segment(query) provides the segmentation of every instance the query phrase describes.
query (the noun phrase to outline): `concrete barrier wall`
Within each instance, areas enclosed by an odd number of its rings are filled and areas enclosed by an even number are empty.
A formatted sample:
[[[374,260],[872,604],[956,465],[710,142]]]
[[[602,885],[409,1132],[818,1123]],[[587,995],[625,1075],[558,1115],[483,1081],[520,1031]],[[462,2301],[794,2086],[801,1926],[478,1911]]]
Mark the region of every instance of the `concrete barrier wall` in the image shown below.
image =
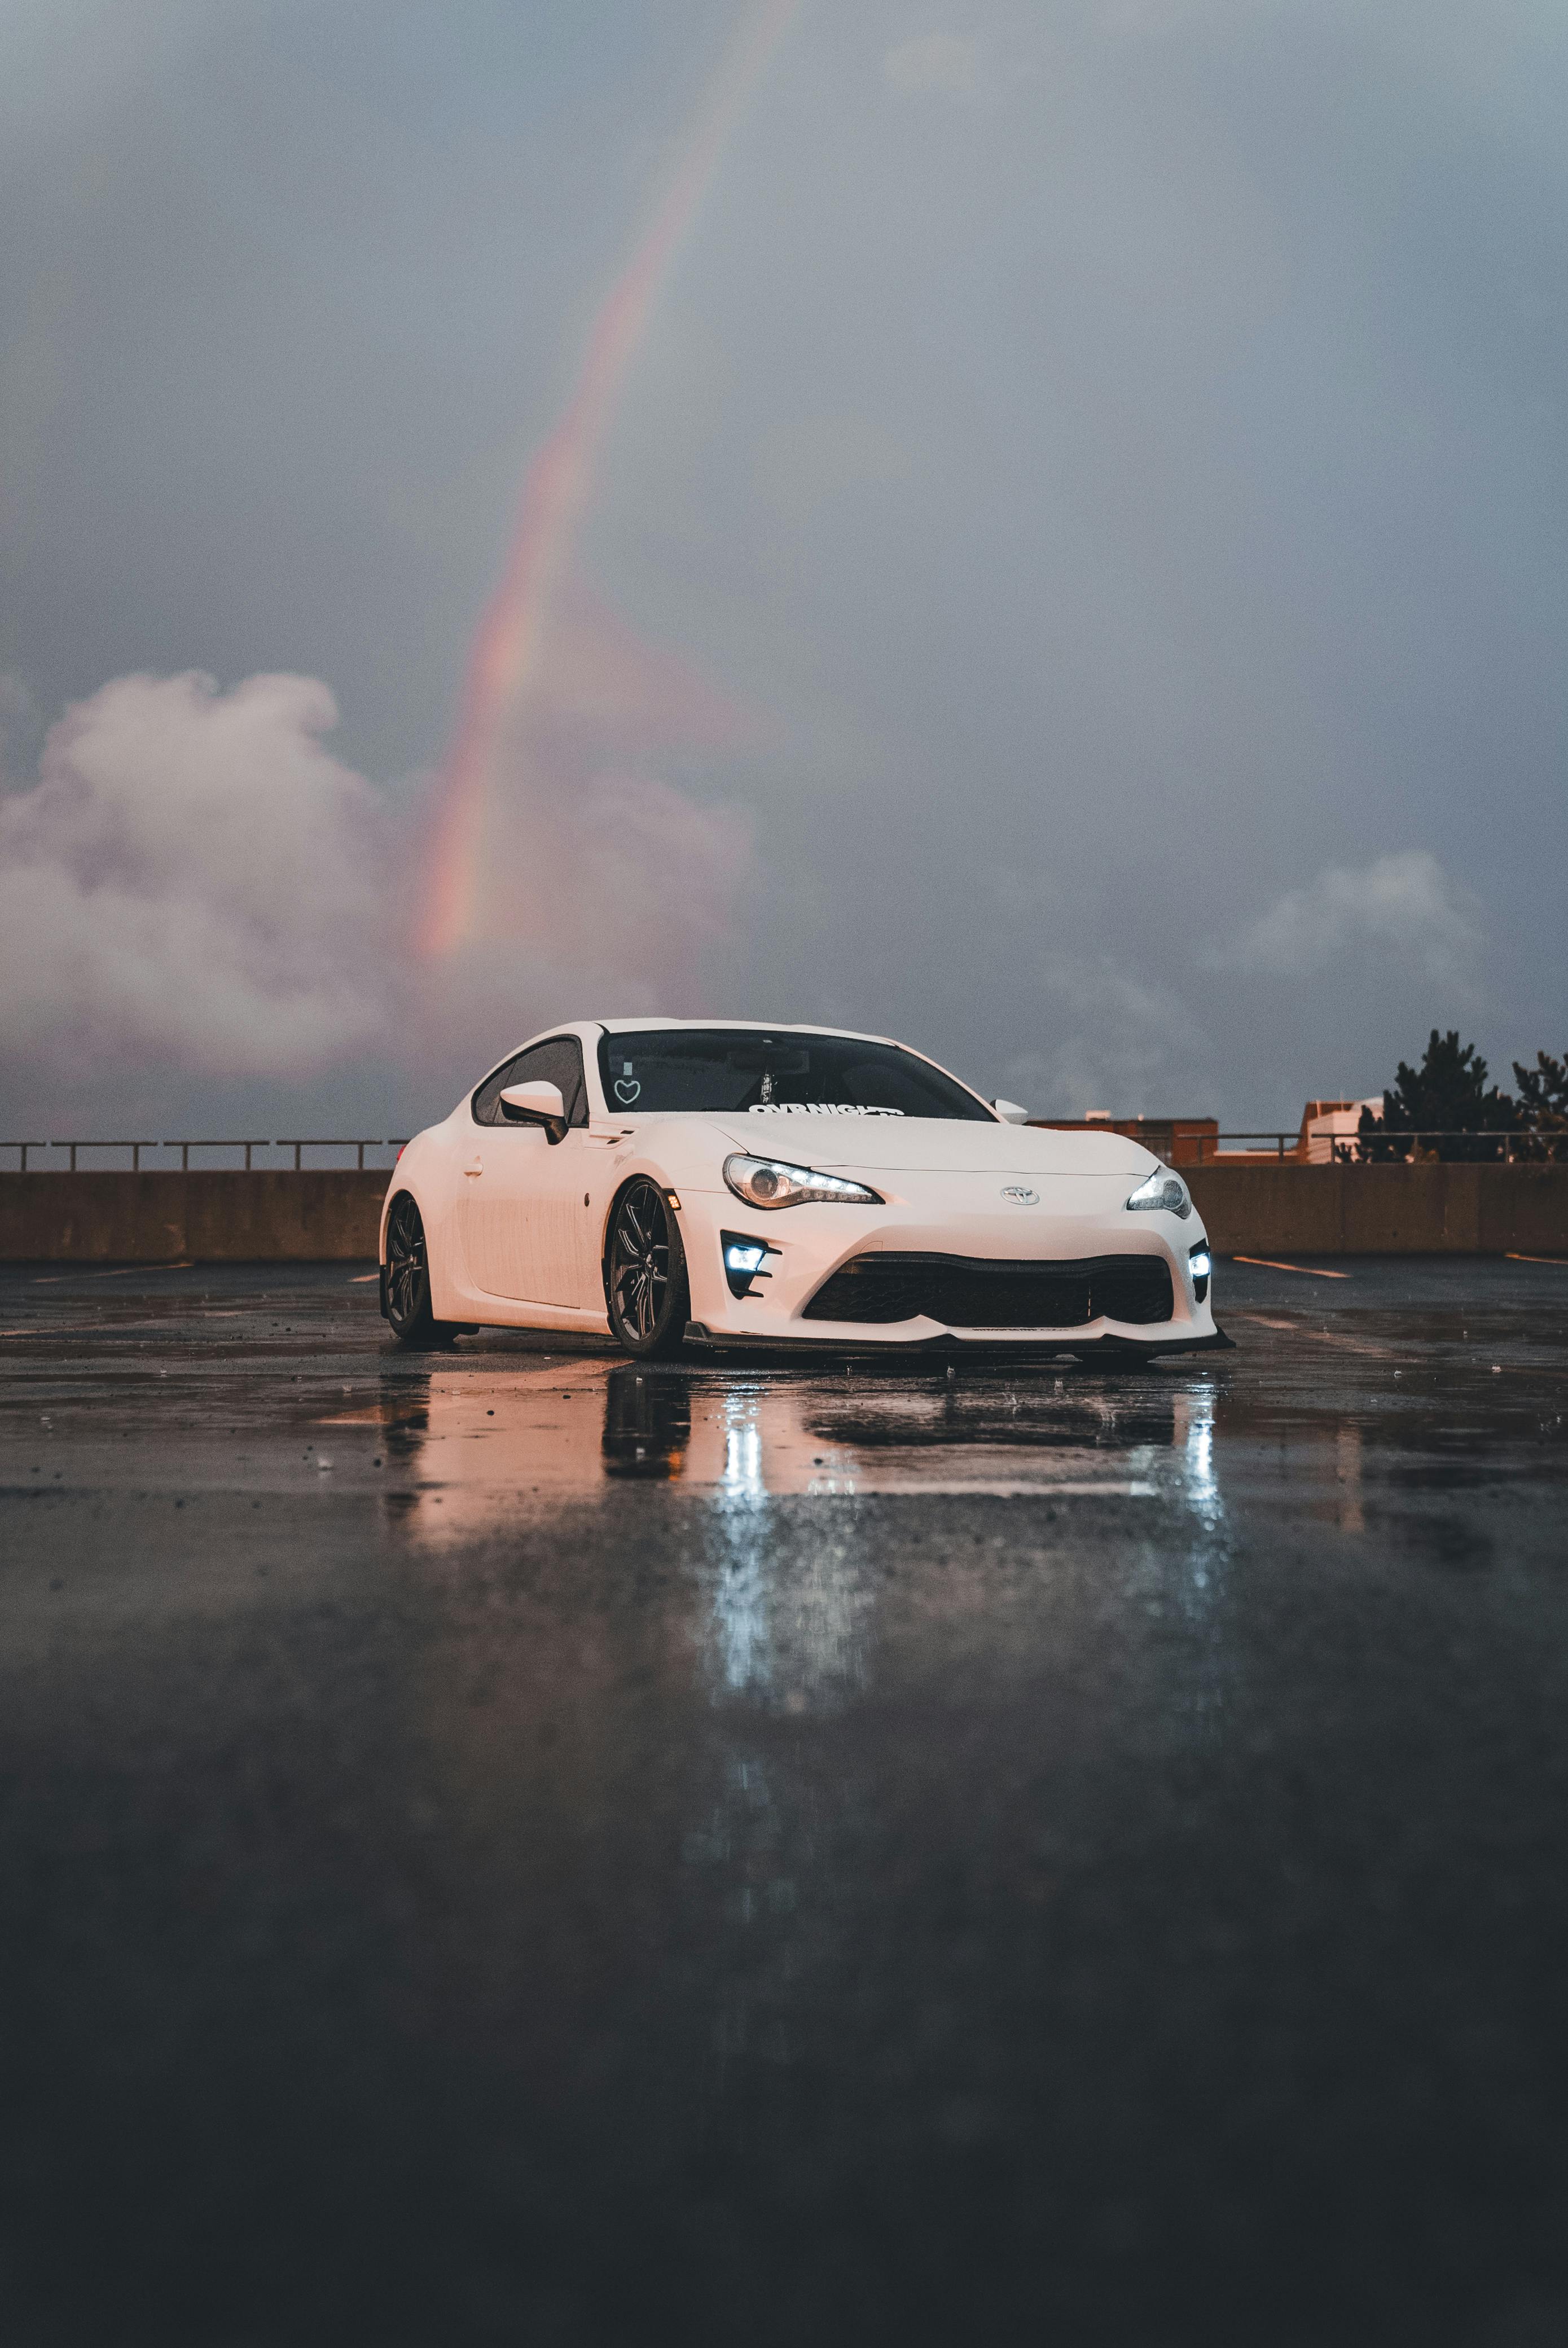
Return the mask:
[[[1568,1253],[1568,1167],[1442,1164],[1314,1167],[1284,1164],[1183,1169],[1212,1239],[1220,1252],[1292,1257],[1302,1253]]]
[[[130,1262],[371,1261],[376,1253],[380,1206],[390,1178],[385,1171],[204,1171],[0,1174],[0,1261]],[[1219,1252],[1292,1257],[1315,1253],[1568,1253],[1568,1166],[1303,1167],[1289,1165],[1189,1169],[1187,1179]]]
[[[390,1176],[382,1171],[281,1169],[0,1174],[0,1261],[166,1262],[177,1261],[294,1262],[373,1260],[377,1253],[379,1214]]]

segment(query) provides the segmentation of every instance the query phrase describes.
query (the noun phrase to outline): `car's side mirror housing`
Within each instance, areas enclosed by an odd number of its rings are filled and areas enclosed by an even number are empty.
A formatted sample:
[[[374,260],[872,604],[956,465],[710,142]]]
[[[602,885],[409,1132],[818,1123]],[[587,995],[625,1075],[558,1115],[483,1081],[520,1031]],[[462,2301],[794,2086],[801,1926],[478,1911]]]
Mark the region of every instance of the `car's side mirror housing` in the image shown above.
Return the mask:
[[[558,1142],[568,1128],[563,1097],[559,1086],[544,1081],[533,1081],[503,1088],[500,1097],[508,1121],[542,1124],[552,1143]]]
[[[998,1097],[992,1105],[1000,1121],[1016,1125],[1026,1125],[1029,1121],[1029,1111],[1017,1104]]]

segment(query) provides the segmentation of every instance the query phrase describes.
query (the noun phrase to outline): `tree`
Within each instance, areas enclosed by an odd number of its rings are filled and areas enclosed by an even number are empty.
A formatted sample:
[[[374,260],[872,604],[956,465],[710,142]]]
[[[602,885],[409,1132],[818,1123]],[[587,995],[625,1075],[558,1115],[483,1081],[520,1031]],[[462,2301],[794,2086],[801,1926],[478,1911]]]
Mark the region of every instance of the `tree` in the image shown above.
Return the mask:
[[[1534,1070],[1519,1063],[1512,1064],[1519,1092],[1520,1125],[1532,1135],[1542,1137],[1542,1147],[1530,1154],[1554,1157],[1563,1155],[1568,1135],[1568,1055],[1560,1060],[1544,1052],[1538,1052]]]
[[[1514,1132],[1521,1123],[1516,1103],[1495,1086],[1487,1088],[1488,1065],[1472,1045],[1460,1045],[1458,1030],[1442,1035],[1433,1028],[1419,1069],[1399,1062],[1395,1087],[1384,1092],[1381,1118],[1364,1109],[1359,1125],[1360,1156],[1377,1159],[1404,1159],[1416,1155],[1461,1160],[1498,1159],[1497,1144],[1480,1138]]]

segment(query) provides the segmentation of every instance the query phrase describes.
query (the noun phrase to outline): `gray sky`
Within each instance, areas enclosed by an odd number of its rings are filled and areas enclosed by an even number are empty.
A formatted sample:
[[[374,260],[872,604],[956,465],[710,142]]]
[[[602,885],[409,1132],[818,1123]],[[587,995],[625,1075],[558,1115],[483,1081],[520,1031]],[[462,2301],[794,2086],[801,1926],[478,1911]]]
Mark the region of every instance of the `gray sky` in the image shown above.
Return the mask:
[[[582,925],[633,935],[646,967],[582,951],[445,972],[408,946],[432,778],[452,727],[469,644],[506,552],[522,468],[568,399],[593,316],[624,262],[739,11],[714,1],[0,0],[0,708],[6,737],[0,864],[0,1042],[8,1117],[315,1116],[346,1130],[438,1114],[508,1042],[552,1018],[644,1004],[890,1029],[1037,1109],[1214,1112],[1228,1125],[1294,1123],[1308,1094],[1379,1089],[1435,1023],[1473,1034],[1495,1063],[1568,1043],[1563,953],[1568,16],[1549,0],[1091,0],[802,7],[733,139],[628,378],[579,545],[575,592],[737,713],[728,739],[616,738],[613,763],[682,826],[688,803],[738,841],[696,956],[661,960],[657,920],[682,929],[681,855],[657,843],[583,900]]]

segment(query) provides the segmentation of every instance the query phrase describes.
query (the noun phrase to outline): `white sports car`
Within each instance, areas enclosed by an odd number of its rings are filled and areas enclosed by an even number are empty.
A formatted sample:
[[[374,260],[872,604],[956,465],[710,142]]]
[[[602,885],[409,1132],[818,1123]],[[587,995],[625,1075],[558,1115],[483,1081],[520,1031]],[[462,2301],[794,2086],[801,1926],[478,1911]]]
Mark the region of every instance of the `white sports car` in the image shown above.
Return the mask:
[[[418,1135],[398,1159],[382,1213],[381,1309],[401,1342],[433,1345],[488,1325],[609,1333],[638,1357],[723,1347],[754,1352],[1047,1353],[1135,1357],[1229,1344],[1212,1317],[1210,1247],[1184,1182],[1140,1146],[1118,1134],[1031,1128],[1015,1104],[986,1101],[930,1060],[891,1039],[797,1026],[622,1019],[561,1025],[509,1056],[440,1123]]]

